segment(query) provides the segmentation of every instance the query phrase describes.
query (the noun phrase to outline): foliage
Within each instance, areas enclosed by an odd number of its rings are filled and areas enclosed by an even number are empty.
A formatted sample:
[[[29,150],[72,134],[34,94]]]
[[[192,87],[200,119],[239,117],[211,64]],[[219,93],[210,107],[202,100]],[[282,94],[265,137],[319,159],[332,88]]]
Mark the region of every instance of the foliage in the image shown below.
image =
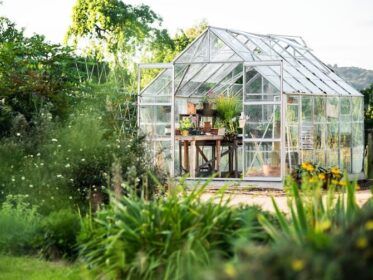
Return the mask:
[[[17,195],[8,195],[5,202],[1,205],[0,212],[0,251],[2,252],[16,254],[27,253],[33,250],[33,241],[37,233],[38,227],[39,229],[41,219],[37,212],[37,208],[30,205],[26,200],[27,196]]]
[[[290,219],[280,212],[276,203],[274,202],[279,228],[275,227],[266,218],[260,217],[260,222],[272,237],[274,242],[271,246],[256,246],[252,244],[240,246],[237,251],[237,257],[228,262],[218,261],[207,270],[200,274],[196,279],[349,279],[353,278],[362,279],[369,279],[373,273],[373,269],[371,265],[373,258],[373,200],[368,201],[362,209],[357,206],[354,192],[355,184],[347,184],[346,192],[341,195],[329,190],[326,199],[322,199],[322,195],[319,189],[307,194],[299,192],[297,186],[293,182],[291,189]],[[301,189],[307,189],[306,185]],[[336,201],[332,200],[337,196]]]
[[[183,118],[179,121],[180,127],[179,127],[181,131],[186,130],[190,130],[188,129],[192,128],[192,123],[191,118],[187,117],[186,117],[184,118]]]
[[[22,30],[18,30],[14,24],[5,18],[0,18],[0,113],[0,136],[9,135],[11,130],[17,129],[17,125],[26,126],[34,126],[33,119],[35,113],[39,113],[43,108],[47,108],[51,112],[53,117],[57,117],[61,118],[65,116],[69,108],[70,96],[75,94],[80,82],[78,78],[77,69],[75,63],[77,57],[73,54],[71,49],[58,45],[47,43],[43,36],[35,35],[31,37],[25,37]],[[13,122],[18,119],[18,123]]]
[[[132,55],[136,50],[140,44],[145,43],[149,40],[154,40],[161,31],[155,27],[161,23],[161,18],[148,6],[143,4],[136,6],[131,5],[118,0],[109,0],[105,1],[99,0],[78,0],[73,8],[72,22],[66,34],[66,40],[72,39],[76,45],[79,40],[88,40],[95,51],[102,55],[113,54],[117,60],[119,55]]]
[[[278,229],[272,226],[264,216],[260,218],[261,223],[274,240],[277,241],[285,239],[294,241],[302,245],[310,240],[317,246],[322,247],[326,245],[327,239],[325,233],[331,230],[338,230],[347,226],[355,216],[359,209],[357,206],[355,194],[356,183],[349,183],[345,177],[346,187],[340,195],[339,194],[335,202],[335,186],[330,186],[326,199],[323,199],[324,194],[321,190],[321,186],[320,181],[316,186],[313,181],[309,180],[302,181],[302,189],[311,191],[307,193],[306,191],[300,193],[297,183],[290,178],[288,178],[286,187],[289,189],[289,195],[291,199],[289,204],[291,215],[291,223],[289,224],[284,214],[280,212],[279,208],[274,199],[273,204],[275,209],[277,218],[280,224],[280,228]]]
[[[54,121],[48,113],[41,113],[38,123],[38,132],[28,136],[21,130],[13,137],[1,140],[0,151],[0,187],[2,195],[11,194],[29,194],[29,201],[40,205],[40,210],[44,213],[78,204],[83,211],[88,207],[88,201],[95,201],[93,206],[96,207],[106,199],[106,189],[111,188],[112,167],[115,161],[120,163],[122,177],[133,182],[132,186],[138,190],[149,182],[147,170],[152,170],[151,161],[148,160],[144,137],[136,133],[133,119],[128,119],[126,126],[122,127],[121,113],[116,105],[119,99],[123,102],[128,98],[124,93],[120,95],[115,92],[108,94],[109,89],[101,87],[99,89],[93,88],[91,93],[86,95],[80,102],[75,105],[75,110],[64,123]],[[155,184],[149,184],[149,195],[153,195]]]
[[[218,115],[223,122],[225,122],[227,130],[227,134],[237,134],[238,124],[238,120],[237,118],[240,113],[242,109],[242,105],[240,100],[238,97],[234,96],[230,96],[220,95],[215,100],[216,109],[218,114]]]
[[[77,280],[82,279],[79,272],[79,268],[78,264],[70,264],[59,262],[50,262],[44,261],[34,257],[28,257],[0,256],[0,270],[1,272],[0,279],[15,280],[23,279],[36,280],[58,279],[63,280]]]
[[[298,167],[300,168],[295,169],[292,175],[294,180],[298,183],[298,185],[302,186],[302,180],[309,181],[317,184],[321,183],[324,188],[328,188],[329,185],[338,186],[345,186],[346,184],[345,180],[343,180],[343,175],[340,169],[334,166],[329,168],[325,168],[317,164],[314,164],[310,162],[304,162]]]
[[[185,191],[183,185],[174,187],[166,197],[150,201],[146,201],[133,197],[123,197],[118,200],[113,199],[110,207],[98,213],[94,221],[88,220],[82,234],[80,250],[83,259],[94,275],[101,277],[135,279],[182,279],[192,272],[194,266],[206,265],[214,254],[219,254],[226,257],[233,253],[232,239],[255,239],[263,242],[266,237],[258,226],[257,217],[258,212],[257,208],[240,209],[228,207],[228,202],[219,196],[217,201],[210,200],[204,203],[201,197],[205,186],[195,188],[189,192]]]
[[[64,209],[54,212],[53,212],[43,219],[39,231],[38,239],[35,242],[35,246],[39,248],[42,255],[48,259],[61,259],[59,258],[73,259],[78,255],[77,238],[80,231],[80,219],[78,214],[69,209]]]

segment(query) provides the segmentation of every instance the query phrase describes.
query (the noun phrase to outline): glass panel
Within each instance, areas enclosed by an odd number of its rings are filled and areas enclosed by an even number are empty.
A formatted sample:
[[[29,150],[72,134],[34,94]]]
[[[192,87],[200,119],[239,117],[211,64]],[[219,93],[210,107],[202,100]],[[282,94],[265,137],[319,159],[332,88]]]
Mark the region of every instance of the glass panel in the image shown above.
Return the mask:
[[[337,97],[327,97],[326,112],[328,121],[334,122],[338,121],[339,117],[339,112],[338,108],[339,106],[338,101],[339,103],[339,98]]]
[[[340,105],[340,122],[350,122],[351,120],[351,102],[350,104],[351,98],[347,97],[341,97],[340,100],[341,104]]]
[[[288,96],[287,99],[287,105],[286,118],[287,122],[294,123],[298,123],[299,121],[299,107],[298,103],[299,101],[299,97],[295,96]]]
[[[166,173],[170,172],[172,164],[171,149],[171,142],[169,141],[154,141],[154,162],[155,166],[161,170],[165,171]]]
[[[208,60],[208,49],[209,51],[208,44],[209,46],[207,33],[203,34],[200,38],[187,48],[185,52],[176,60],[176,63],[201,62],[207,62]]]
[[[314,114],[315,122],[325,122],[326,118],[326,97],[319,96],[315,96],[314,99]]]
[[[362,121],[364,117],[363,102],[363,98],[361,97],[353,97],[352,100],[352,115],[353,121]]]
[[[302,162],[312,162],[314,161],[313,156],[313,150],[301,150],[302,156]]]
[[[364,145],[363,147],[364,139],[364,127],[362,122],[357,122],[359,123],[353,123],[352,126],[352,172],[355,173],[359,173],[362,171],[363,165],[363,161]]]
[[[281,175],[280,168],[280,142],[261,142],[259,143],[245,143],[245,151],[244,153],[246,170],[244,172],[244,177],[278,177]]]
[[[286,144],[287,148],[298,148],[299,142],[299,127],[296,125],[290,125],[292,126],[288,126],[286,133]]]
[[[313,113],[312,115],[313,109],[313,98],[309,96],[302,96],[301,99],[301,105],[302,111],[301,109],[302,115],[302,122],[312,122],[313,118]]]
[[[278,70],[279,67],[265,68],[262,66],[258,66],[254,68],[250,67],[246,68],[245,101],[279,101],[279,96],[280,92],[279,87],[279,78],[276,73],[271,71],[272,68]],[[276,86],[269,80],[278,80]],[[263,73],[267,73],[264,77]]]
[[[322,150],[325,149],[326,145],[326,124],[315,124],[314,127],[314,149]]]
[[[327,160],[326,165],[330,167],[335,166],[339,166],[338,157],[338,149],[328,149],[326,152],[326,158]]]
[[[338,123],[331,123],[327,124],[327,148],[330,149],[338,149],[339,138],[338,127]]]
[[[256,105],[246,105],[244,110],[245,114],[248,118],[245,128],[245,138],[262,138],[260,139],[269,138],[280,138],[281,127],[280,116],[280,105],[272,105],[264,104]]]
[[[325,150],[321,149],[323,150],[318,149],[316,150],[314,150],[314,161],[317,165],[318,164],[322,166],[325,166],[326,163],[325,162],[326,159],[325,154],[326,156],[325,151]]]

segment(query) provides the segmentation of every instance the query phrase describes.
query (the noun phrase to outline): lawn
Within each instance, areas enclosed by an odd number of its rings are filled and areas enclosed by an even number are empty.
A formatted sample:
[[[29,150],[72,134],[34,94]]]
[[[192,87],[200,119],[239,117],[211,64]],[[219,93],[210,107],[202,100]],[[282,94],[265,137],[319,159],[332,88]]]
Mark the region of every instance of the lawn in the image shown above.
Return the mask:
[[[80,274],[80,268],[76,265],[71,265],[64,262],[49,262],[33,257],[22,257],[4,256],[0,256],[0,279],[3,280],[15,280],[28,279],[26,280],[63,279],[81,279]]]

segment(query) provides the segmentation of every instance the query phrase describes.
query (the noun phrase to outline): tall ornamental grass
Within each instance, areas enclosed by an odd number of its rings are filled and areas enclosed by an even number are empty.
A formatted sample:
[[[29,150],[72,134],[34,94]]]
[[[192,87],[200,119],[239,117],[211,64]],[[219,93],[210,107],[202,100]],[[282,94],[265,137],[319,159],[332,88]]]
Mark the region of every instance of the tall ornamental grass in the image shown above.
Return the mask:
[[[233,208],[228,206],[229,201],[220,196],[216,200],[202,201],[202,194],[206,186],[196,188],[189,192],[183,190],[171,192],[166,196],[150,201],[139,199],[135,196],[123,197],[118,200],[113,199],[109,208],[99,212],[94,220],[86,219],[81,239],[80,252],[82,258],[91,272],[98,277],[113,279],[193,279],[194,268],[207,266],[214,255],[224,258],[232,257],[234,252],[234,242],[238,240],[255,240],[263,243],[268,237],[260,228],[257,220],[258,208]]]

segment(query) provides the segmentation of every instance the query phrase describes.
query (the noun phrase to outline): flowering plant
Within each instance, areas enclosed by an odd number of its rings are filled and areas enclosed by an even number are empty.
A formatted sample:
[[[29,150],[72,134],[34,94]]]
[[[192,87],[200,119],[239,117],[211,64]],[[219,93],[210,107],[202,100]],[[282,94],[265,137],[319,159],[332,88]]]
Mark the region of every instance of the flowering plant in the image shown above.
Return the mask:
[[[310,182],[318,182],[322,183],[323,187],[327,188],[330,184],[336,186],[343,186],[347,184],[343,179],[343,175],[340,169],[336,167],[325,168],[313,163],[309,162],[303,162],[300,166],[293,174],[294,179],[300,184],[304,178],[308,178]]]

